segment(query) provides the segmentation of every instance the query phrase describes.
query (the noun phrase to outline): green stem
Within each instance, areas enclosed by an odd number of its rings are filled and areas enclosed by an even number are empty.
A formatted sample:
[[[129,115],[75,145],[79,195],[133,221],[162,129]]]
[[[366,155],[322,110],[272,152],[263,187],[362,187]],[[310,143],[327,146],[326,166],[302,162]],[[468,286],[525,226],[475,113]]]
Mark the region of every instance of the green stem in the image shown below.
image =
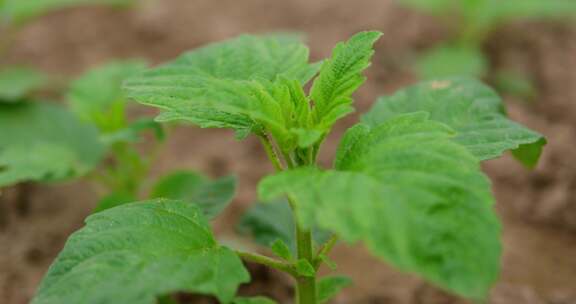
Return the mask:
[[[263,146],[268,157],[271,161],[276,171],[283,171],[284,169],[279,157],[274,148],[268,136],[266,135],[260,135],[262,136],[258,136]]]
[[[296,293],[297,297],[297,304],[317,304],[316,277],[311,277],[299,276],[297,279]],[[310,230],[304,230],[299,227],[299,225],[296,225],[297,249],[298,259],[304,259],[310,262],[311,264],[314,263],[314,256],[313,251],[312,234]]]
[[[239,256],[245,260],[255,263],[261,264],[284,272],[289,274],[296,278],[297,273],[292,264],[284,262],[265,256],[254,253],[239,251],[235,251]]]
[[[254,262],[266,265],[273,268],[279,269],[292,274],[296,281],[296,294],[297,304],[318,304],[316,286],[316,276],[310,277],[299,275],[295,270],[292,264],[288,264],[266,257],[249,253],[239,253],[239,255]],[[313,242],[311,230],[302,229],[298,223],[295,211],[296,206],[292,198],[288,197],[289,204],[290,204],[294,219],[297,245],[297,255],[298,259],[306,259],[311,265],[315,265],[316,258],[314,254]],[[259,137],[269,158],[273,164],[277,171],[283,171],[284,169],[277,153],[268,136],[264,135]],[[304,161],[309,163],[298,163],[297,166],[302,166],[311,165],[314,161],[316,153],[312,152],[310,158]],[[295,167],[290,154],[282,154],[290,169]]]
[[[317,252],[313,266],[314,266],[317,271],[322,262],[322,258],[323,256],[327,256],[336,244],[338,242],[338,238],[336,235],[332,235],[321,247]]]

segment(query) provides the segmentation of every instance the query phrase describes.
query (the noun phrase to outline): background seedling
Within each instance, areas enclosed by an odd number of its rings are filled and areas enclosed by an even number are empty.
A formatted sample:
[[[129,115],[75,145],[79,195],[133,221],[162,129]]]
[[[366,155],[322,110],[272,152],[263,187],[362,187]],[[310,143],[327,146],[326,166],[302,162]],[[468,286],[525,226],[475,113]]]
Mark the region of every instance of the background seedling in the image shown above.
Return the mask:
[[[484,77],[488,75],[489,61],[482,49],[490,34],[501,25],[519,20],[530,19],[555,19],[576,16],[576,2],[569,0],[513,0],[509,1],[489,0],[472,0],[468,1],[450,0],[398,0],[403,4],[414,9],[433,15],[443,22],[451,35],[449,39],[421,55],[416,64],[417,71],[422,78],[429,79],[448,76],[463,76]],[[533,97],[535,93],[530,77],[517,71],[497,71],[494,81],[499,89],[504,92],[527,98]]]

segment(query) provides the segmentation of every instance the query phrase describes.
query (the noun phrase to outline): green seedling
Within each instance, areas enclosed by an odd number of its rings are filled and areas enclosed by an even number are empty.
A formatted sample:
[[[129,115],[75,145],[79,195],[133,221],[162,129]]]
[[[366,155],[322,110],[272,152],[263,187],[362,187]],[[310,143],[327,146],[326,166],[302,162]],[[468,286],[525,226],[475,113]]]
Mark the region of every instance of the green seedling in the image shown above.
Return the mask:
[[[262,223],[266,212],[279,212],[283,223],[264,223],[273,256],[231,249],[218,243],[210,229],[206,200],[200,197],[174,200],[160,198],[111,208],[90,216],[85,227],[72,235],[44,278],[32,303],[116,303],[131,304],[153,303],[171,293],[181,291],[211,295],[223,303],[274,303],[271,299],[237,297],[238,286],[251,280],[240,259],[265,265],[292,276],[296,287],[295,302],[301,304],[325,303],[351,282],[343,277],[318,277],[320,265],[335,266],[329,257],[338,242],[363,243],[373,255],[403,271],[414,273],[451,292],[478,301],[485,300],[500,271],[500,223],[496,215],[489,181],[480,168],[480,161],[497,157],[510,150],[525,166],[535,165],[545,141],[541,135],[507,119],[500,98],[489,88],[473,79],[449,78],[415,85],[380,99],[359,123],[347,130],[341,140],[331,168],[323,168],[315,162],[321,146],[335,122],[353,111],[352,95],[365,80],[363,72],[370,64],[374,44],[380,36],[380,32],[361,32],[335,47],[330,58],[318,63],[309,63],[308,50],[297,37],[289,35],[245,36],[207,46],[185,54],[171,62],[143,72],[124,82],[128,95],[141,103],[162,109],[157,121],[186,121],[207,128],[230,128],[240,140],[250,135],[259,138],[276,171],[259,182],[258,193],[263,203],[283,198],[285,205],[260,210],[257,223]],[[312,237],[320,231],[330,235],[319,241]],[[293,216],[291,222],[283,217],[287,212]],[[280,237],[274,237],[275,229],[281,230]]]
[[[124,6],[134,3],[136,0],[2,0],[0,3],[0,24],[5,23],[9,23],[15,26],[20,26],[50,12],[66,8],[85,5],[101,5]]]
[[[133,103],[125,95],[121,87],[123,80],[144,70],[147,66],[144,62],[136,60],[112,62],[93,69],[71,83],[66,99],[68,107],[45,101],[31,101],[29,97],[22,95],[26,81],[20,87],[13,87],[12,94],[6,94],[13,102],[0,103],[0,128],[4,131],[0,136],[0,187],[28,181],[41,182],[60,182],[88,176],[104,194],[93,212],[99,212],[109,208],[136,200],[140,197],[167,197],[177,199],[189,199],[202,201],[207,209],[207,216],[218,213],[231,199],[235,190],[236,178],[228,177],[213,181],[196,173],[187,171],[172,173],[160,178],[150,190],[146,189],[149,183],[149,170],[156,153],[143,154],[139,145],[145,136],[144,131],[152,130],[155,140],[151,150],[156,151],[165,136],[162,126],[148,118],[129,119],[127,111]],[[25,75],[22,79],[31,78]],[[26,70],[16,70],[22,73]]]
[[[36,93],[47,88],[52,82],[49,76],[31,67],[15,66],[1,66],[0,71],[0,127],[2,131],[0,137],[0,187],[26,181],[61,181],[84,175],[94,169],[104,157],[107,147],[100,139],[100,134],[95,126],[79,119],[64,107],[38,98]],[[0,65],[3,61],[2,55],[11,47],[17,31],[36,18],[49,12],[62,8],[86,4],[115,4],[126,3],[130,1],[98,0],[0,0]]]
[[[464,0],[398,0],[402,3],[410,7],[435,16],[442,19],[452,35],[449,40],[423,54],[417,62],[417,70],[421,77],[428,79],[447,76],[462,76],[485,77],[488,71],[489,62],[482,50],[482,47],[491,33],[501,25],[517,20],[530,19],[553,19],[576,16],[576,2],[571,0]],[[495,80],[499,88],[505,92],[527,97],[531,97],[534,93],[530,79],[520,74],[511,72],[501,72]]]

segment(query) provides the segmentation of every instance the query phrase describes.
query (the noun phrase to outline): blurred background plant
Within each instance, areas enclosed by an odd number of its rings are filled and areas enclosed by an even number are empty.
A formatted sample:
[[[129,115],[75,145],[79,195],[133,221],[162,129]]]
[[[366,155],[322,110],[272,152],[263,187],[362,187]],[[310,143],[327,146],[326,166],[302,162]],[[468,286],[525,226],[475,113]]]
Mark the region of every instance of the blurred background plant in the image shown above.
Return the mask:
[[[151,118],[131,115],[129,110],[138,105],[127,98],[122,89],[122,81],[147,67],[144,60],[115,60],[93,68],[69,83],[62,76],[45,73],[32,66],[6,64],[2,58],[2,53],[8,51],[19,30],[40,17],[53,11],[84,5],[106,5],[119,8],[128,8],[136,2],[131,0],[4,0],[0,4],[0,115],[0,188],[17,185],[18,195],[24,197],[16,201],[26,204],[31,187],[29,182],[61,182],[86,177],[96,185],[102,198],[94,210],[99,211],[127,202],[135,201],[140,197],[206,198],[209,208],[215,208],[230,201],[235,189],[236,178],[228,177],[213,182],[204,176],[191,171],[173,173],[160,178],[157,185],[151,185],[149,179],[150,167],[165,137],[165,130]],[[153,134],[153,144],[142,147],[141,143],[149,129]],[[18,206],[18,210],[26,210],[27,206]]]
[[[520,20],[555,20],[576,17],[576,1],[568,0],[508,0],[504,1],[496,0],[398,0],[404,5],[411,8],[436,17],[447,29],[449,35],[448,39],[421,54],[416,63],[416,69],[419,76],[425,79],[432,79],[438,77],[463,75],[486,78],[502,92],[527,99],[533,99],[536,94],[535,89],[531,75],[515,70],[503,70],[495,71],[490,75],[490,59],[484,50],[485,44],[490,36],[501,26]]]

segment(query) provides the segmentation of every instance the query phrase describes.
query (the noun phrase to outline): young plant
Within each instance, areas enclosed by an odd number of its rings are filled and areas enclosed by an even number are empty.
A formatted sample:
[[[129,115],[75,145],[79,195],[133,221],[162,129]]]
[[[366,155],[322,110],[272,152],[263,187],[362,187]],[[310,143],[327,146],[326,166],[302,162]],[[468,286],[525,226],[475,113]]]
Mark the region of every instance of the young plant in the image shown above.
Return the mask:
[[[362,73],[368,67],[380,32],[361,32],[335,47],[330,58],[318,63],[309,63],[308,50],[294,35],[242,36],[225,42],[213,44],[185,54],[172,62],[150,70],[128,80],[125,85],[129,95],[142,103],[160,108],[159,121],[183,120],[204,127],[233,129],[240,140],[251,134],[258,137],[277,172],[263,179],[257,190],[262,201],[285,198],[284,206],[259,211],[257,225],[274,216],[285,223],[277,225],[283,233],[268,229],[273,257],[227,248],[216,241],[203,210],[202,198],[179,200],[158,199],[116,207],[90,216],[84,228],[73,234],[45,277],[32,303],[154,303],[157,298],[180,290],[212,295],[223,303],[274,303],[268,299],[239,298],[235,296],[238,286],[250,279],[240,259],[262,264],[294,277],[296,288],[295,303],[314,304],[326,302],[350,281],[341,277],[318,278],[318,269],[323,264],[334,267],[328,255],[340,239],[351,244],[362,241],[374,255],[404,271],[415,273],[441,287],[467,298],[482,300],[497,279],[500,267],[500,224],[494,211],[490,183],[479,167],[479,161],[497,157],[509,149],[524,165],[535,165],[545,141],[542,136],[508,119],[500,99],[491,89],[472,79],[451,78],[421,83],[379,100],[371,111],[345,133],[338,148],[332,169],[321,168],[315,161],[321,146],[335,122],[353,111],[352,93],[366,80]],[[325,238],[312,238],[320,232],[330,234]],[[309,94],[303,89],[314,78]],[[284,218],[288,211],[292,219]]]
[[[417,70],[421,77],[428,79],[446,76],[466,76],[481,77],[486,76],[488,69],[488,60],[482,51],[482,47],[491,32],[503,24],[522,19],[546,19],[576,16],[576,2],[569,0],[468,0],[464,1],[456,0],[398,0],[406,5],[433,15],[444,20],[453,36],[447,41],[424,53],[417,63]],[[530,97],[534,92],[531,82],[526,76],[513,71],[499,72],[495,80],[503,91],[526,97]]]
[[[57,181],[80,176],[93,170],[103,157],[105,149],[99,138],[98,130],[92,125],[82,122],[65,108],[42,100],[35,96],[37,92],[49,86],[51,80],[48,76],[34,68],[21,66],[3,65],[3,53],[10,48],[18,30],[41,15],[61,8],[85,4],[127,4],[132,1],[125,0],[0,0],[0,7],[0,88],[0,127],[2,131],[0,135],[0,187],[26,181]]]
[[[53,11],[76,6],[87,5],[101,5],[124,6],[131,4],[135,1],[133,0],[2,0],[0,3],[0,23],[9,23],[15,26],[20,26],[40,16]]]

